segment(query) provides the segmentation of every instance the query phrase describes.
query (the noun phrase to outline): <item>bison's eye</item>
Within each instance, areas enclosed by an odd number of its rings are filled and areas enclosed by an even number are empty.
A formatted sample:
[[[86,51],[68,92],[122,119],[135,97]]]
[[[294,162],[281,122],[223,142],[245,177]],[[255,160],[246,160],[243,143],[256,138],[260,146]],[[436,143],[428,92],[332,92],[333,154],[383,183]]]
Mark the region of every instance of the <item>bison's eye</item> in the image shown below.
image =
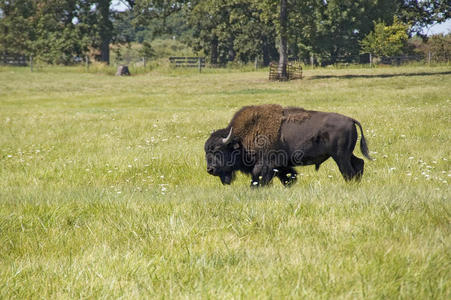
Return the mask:
[[[214,158],[214,155],[212,153],[208,153],[206,156],[207,162],[212,162]]]

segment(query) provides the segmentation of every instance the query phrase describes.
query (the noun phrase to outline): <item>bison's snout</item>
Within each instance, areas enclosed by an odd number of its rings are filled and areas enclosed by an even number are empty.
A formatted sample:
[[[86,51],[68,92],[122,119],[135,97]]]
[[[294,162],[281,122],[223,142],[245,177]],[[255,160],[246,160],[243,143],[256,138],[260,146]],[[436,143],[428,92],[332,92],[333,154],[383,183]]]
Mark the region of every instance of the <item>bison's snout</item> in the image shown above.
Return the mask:
[[[215,171],[215,168],[210,166],[208,167],[207,168],[207,172],[212,175],[214,175]]]

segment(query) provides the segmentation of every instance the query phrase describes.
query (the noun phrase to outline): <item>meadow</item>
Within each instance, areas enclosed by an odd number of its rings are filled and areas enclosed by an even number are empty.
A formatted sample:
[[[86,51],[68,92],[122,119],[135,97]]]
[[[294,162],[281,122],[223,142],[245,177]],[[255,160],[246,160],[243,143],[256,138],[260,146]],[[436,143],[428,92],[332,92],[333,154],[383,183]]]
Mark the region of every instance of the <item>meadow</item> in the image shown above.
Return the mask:
[[[27,68],[0,67],[0,299],[143,298],[285,299],[290,298],[315,299],[451,299],[451,207],[449,183],[451,179],[451,66],[408,66],[387,68],[306,69],[304,79],[288,82],[268,82],[267,71],[242,72],[238,70],[158,70],[129,77],[116,77],[101,73],[86,73],[76,68],[47,68],[32,73]],[[333,161],[329,159],[316,173],[313,166],[298,168],[299,182],[286,189],[275,179],[270,187],[249,189],[250,178],[240,175],[232,186],[222,186],[218,178],[207,174],[203,146],[212,129],[224,128],[241,105],[276,103],[345,114],[358,120],[362,124],[374,161],[365,160],[365,173],[360,183],[345,183]],[[354,154],[363,157],[357,147]]]

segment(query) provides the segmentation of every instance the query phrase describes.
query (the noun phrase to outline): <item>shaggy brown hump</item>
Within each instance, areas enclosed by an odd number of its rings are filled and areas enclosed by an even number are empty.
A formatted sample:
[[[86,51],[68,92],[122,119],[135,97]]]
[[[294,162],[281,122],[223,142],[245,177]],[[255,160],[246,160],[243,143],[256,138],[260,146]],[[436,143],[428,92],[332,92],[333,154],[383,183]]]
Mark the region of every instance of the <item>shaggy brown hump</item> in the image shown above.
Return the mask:
[[[280,130],[283,117],[283,110],[282,106],[275,104],[264,104],[266,105],[252,106],[245,106],[236,113],[232,119],[229,125],[233,127],[233,134],[241,139],[241,141],[246,149],[255,151],[274,148],[280,137]]]
[[[302,122],[310,118],[311,116],[310,112],[302,108],[294,107],[288,107],[283,109],[283,121],[288,122]]]

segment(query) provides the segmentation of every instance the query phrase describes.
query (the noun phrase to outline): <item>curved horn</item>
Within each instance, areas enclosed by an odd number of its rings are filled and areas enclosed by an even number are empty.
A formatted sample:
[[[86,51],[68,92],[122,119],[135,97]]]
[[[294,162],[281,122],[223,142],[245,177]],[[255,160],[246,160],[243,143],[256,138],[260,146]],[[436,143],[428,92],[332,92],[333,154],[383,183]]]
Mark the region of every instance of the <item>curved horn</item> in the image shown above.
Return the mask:
[[[225,144],[229,143],[231,138],[233,127],[231,127],[230,131],[227,137],[222,139],[222,142]]]

